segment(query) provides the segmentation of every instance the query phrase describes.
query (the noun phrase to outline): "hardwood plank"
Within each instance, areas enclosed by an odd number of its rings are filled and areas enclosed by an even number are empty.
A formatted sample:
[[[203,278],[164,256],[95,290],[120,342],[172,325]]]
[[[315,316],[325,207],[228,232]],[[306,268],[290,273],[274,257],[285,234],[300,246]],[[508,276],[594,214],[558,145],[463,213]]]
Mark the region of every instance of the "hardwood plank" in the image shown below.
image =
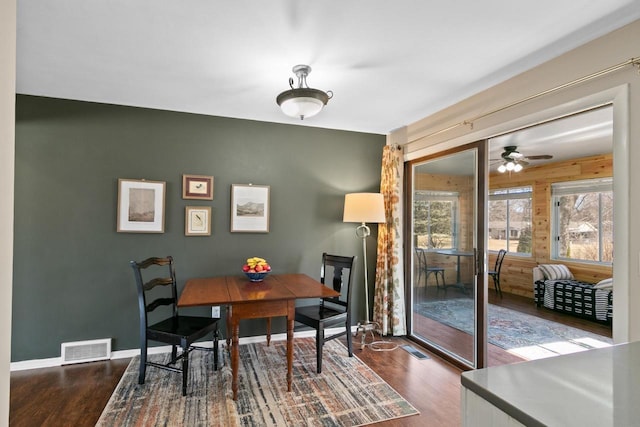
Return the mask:
[[[94,426],[129,363],[129,358],[108,361],[12,372],[10,382],[10,408],[9,425],[16,427],[51,426],[72,425],[76,427]]]
[[[460,378],[461,370],[447,363],[428,351],[421,349],[430,359],[418,359],[407,352],[399,348],[393,351],[374,351],[367,347],[362,352],[359,348],[353,353],[368,365],[392,387],[420,411],[419,415],[381,422],[374,425],[390,427],[400,426],[419,427],[427,425],[432,427],[460,425],[461,421],[460,414]],[[384,338],[399,345],[409,344],[420,350],[416,343],[403,338]]]

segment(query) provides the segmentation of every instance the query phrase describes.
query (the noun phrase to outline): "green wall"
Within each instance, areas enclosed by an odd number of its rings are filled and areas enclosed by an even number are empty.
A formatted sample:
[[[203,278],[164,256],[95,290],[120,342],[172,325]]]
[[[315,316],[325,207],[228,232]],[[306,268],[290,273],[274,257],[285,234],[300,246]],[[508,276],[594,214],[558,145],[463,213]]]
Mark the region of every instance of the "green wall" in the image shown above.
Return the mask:
[[[138,319],[135,285],[128,262],[152,256],[174,255],[180,290],[188,277],[239,274],[241,265],[248,256],[267,257],[275,272],[302,272],[317,278],[322,251],[361,257],[361,242],[355,235],[355,224],[341,223],[344,193],[379,190],[381,157],[385,136],[74,101],[18,95],[16,109],[16,153],[15,220],[12,346],[12,361],[59,357],[61,342],[113,337],[113,350],[138,348]],[[166,181],[166,214],[164,234],[116,233],[117,178]],[[271,186],[270,232],[266,234],[229,232],[230,185],[248,183]],[[184,209],[186,205],[212,206],[212,236],[185,237],[184,233]],[[214,175],[214,200],[210,201],[182,200],[181,174]],[[241,327],[242,336],[265,334],[262,320],[244,322]],[[364,315],[363,288],[356,287],[354,319]],[[369,240],[370,284],[375,264],[375,235]],[[275,333],[284,331],[284,320],[274,322]],[[362,283],[362,267],[357,265],[355,283]],[[208,314],[206,309],[191,309],[191,313]]]

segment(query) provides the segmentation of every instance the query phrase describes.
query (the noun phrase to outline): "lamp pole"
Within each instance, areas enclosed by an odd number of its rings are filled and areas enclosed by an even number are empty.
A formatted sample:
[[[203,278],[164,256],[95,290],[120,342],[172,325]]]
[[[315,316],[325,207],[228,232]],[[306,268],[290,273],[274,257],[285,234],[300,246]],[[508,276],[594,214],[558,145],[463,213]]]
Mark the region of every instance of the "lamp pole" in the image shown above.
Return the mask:
[[[345,195],[345,201],[343,218],[343,222],[355,222],[360,224],[356,229],[356,236],[362,239],[363,255],[363,268],[365,293],[365,320],[358,322],[355,336],[362,332],[361,343],[361,349],[365,348],[365,338],[367,331],[371,331],[372,338],[376,323],[370,322],[369,311],[368,278],[366,238],[371,234],[370,228],[365,223],[385,223],[384,195],[380,193],[351,193]]]
[[[364,279],[365,301],[365,319],[364,324],[368,325],[371,324],[369,316],[369,308],[368,285],[368,274],[367,255],[366,240],[369,235],[370,237],[370,229],[364,222],[356,228],[356,235],[362,239],[364,268],[363,271]]]
[[[369,311],[368,280],[367,252],[366,241],[367,237],[371,235],[370,228],[363,222],[356,229],[356,235],[362,239],[363,253],[363,268],[365,299],[365,320],[358,322],[355,335],[361,334],[361,350],[363,350],[365,346],[365,341],[367,332],[371,333],[373,338],[373,332],[375,328],[375,323],[370,322]]]

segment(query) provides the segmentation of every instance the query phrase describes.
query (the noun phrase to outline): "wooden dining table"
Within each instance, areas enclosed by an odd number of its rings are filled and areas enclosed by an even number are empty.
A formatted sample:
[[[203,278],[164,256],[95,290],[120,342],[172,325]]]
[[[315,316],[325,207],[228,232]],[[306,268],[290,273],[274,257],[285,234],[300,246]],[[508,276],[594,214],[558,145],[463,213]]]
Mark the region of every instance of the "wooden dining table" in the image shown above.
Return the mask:
[[[239,355],[238,351],[240,319],[281,317],[287,316],[287,390],[291,392],[293,359],[293,337],[295,314],[295,303],[297,299],[336,297],[339,293],[305,274],[270,274],[262,282],[252,282],[245,276],[238,275],[188,279],[178,302],[178,307],[209,306],[226,306],[227,334],[227,344],[231,351],[232,385],[233,399],[237,401]]]

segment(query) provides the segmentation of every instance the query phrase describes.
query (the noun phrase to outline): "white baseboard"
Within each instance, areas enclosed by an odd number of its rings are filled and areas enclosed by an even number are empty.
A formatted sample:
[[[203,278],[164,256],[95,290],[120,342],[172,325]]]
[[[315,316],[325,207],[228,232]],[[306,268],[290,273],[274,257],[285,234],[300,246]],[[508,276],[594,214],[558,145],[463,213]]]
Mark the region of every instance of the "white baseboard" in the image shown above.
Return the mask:
[[[62,357],[54,357],[56,358],[37,359],[14,362],[10,363],[10,371],[18,371],[61,366]],[[134,349],[120,350],[111,352],[111,359],[131,358],[140,354],[140,348]],[[256,336],[239,338],[240,344],[266,342],[266,335]],[[148,354],[155,354],[171,352],[171,346],[148,347]],[[315,330],[302,330],[294,333],[294,338],[315,337]],[[286,333],[271,335],[271,341],[277,341],[286,340]],[[326,335],[339,333],[342,328],[333,328],[324,330]],[[205,347],[212,346],[211,340],[197,344]],[[355,333],[356,327],[352,325],[352,333]]]
[[[17,371],[40,368],[57,366],[61,366],[61,357],[57,357],[53,358],[41,359],[37,359],[15,362],[10,362],[10,371]]]

